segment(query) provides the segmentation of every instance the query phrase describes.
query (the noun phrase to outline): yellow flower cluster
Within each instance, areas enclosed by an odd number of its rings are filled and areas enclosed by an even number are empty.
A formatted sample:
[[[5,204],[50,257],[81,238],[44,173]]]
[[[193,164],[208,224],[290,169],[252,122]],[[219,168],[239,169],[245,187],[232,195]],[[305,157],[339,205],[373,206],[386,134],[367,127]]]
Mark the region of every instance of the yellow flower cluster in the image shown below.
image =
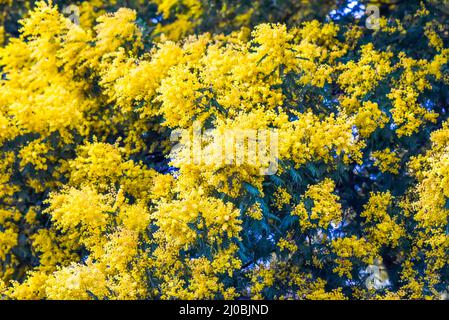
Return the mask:
[[[391,110],[392,116],[395,122],[399,127],[397,131],[399,136],[406,135],[410,135],[418,130],[419,126],[426,121],[434,122],[438,115],[428,110],[418,103],[419,93],[431,87],[426,77],[431,74],[430,63],[422,60],[418,61],[407,57],[402,52],[400,56],[399,68],[405,69],[399,80],[388,96],[392,100],[393,106]]]
[[[426,291],[437,297],[439,277],[448,260],[449,178],[449,123],[431,134],[432,148],[408,161],[407,151],[399,144],[413,138],[426,124],[436,122],[440,115],[426,104],[423,93],[433,88],[434,81],[445,81],[449,51],[438,34],[439,26],[427,25],[426,34],[435,56],[431,59],[415,59],[402,52],[397,58],[392,49],[380,49],[373,43],[358,43],[363,31],[356,26],[344,31],[335,23],[306,22],[292,29],[283,24],[265,23],[223,34],[186,35],[204,22],[204,2],[195,0],[156,0],[159,12],[168,23],[159,23],[155,31],[163,33],[149,49],[145,31],[136,22],[137,12],[123,8],[114,13],[105,13],[103,0],[83,1],[80,27],[63,16],[51,2],[40,1],[22,22],[20,37],[10,38],[0,50],[0,255],[0,297],[16,299],[231,299],[238,297],[262,298],[345,299],[348,291],[352,296],[371,297],[371,290],[352,286],[350,281],[392,253],[396,264],[403,263],[394,297],[422,297]],[[251,136],[243,142],[241,152],[250,152],[245,163],[238,163],[236,143],[226,150],[233,132],[277,133],[276,151],[268,165],[255,156],[268,150],[250,151]],[[401,196],[387,190],[383,178],[397,179],[407,165],[417,185]],[[168,137],[182,129],[179,146],[164,163],[171,144]],[[370,155],[382,177],[357,176],[357,170],[373,170]],[[381,131],[388,131],[391,145],[376,146]],[[276,162],[278,170],[268,177],[260,173]],[[201,140],[195,141],[194,125],[202,125]],[[237,19],[249,20],[254,12],[243,12]],[[161,154],[162,169],[150,160]],[[392,30],[382,29],[374,33],[404,31],[399,26]],[[223,14],[235,11],[233,7],[223,9]],[[198,156],[196,147],[205,151]],[[332,276],[338,281],[324,280]]]
[[[371,156],[374,160],[374,165],[379,168],[380,171],[385,172],[389,172],[394,174],[398,174],[400,167],[400,158],[395,151],[390,150],[390,148],[386,148],[386,149],[378,151],[371,152]]]
[[[374,249],[374,245],[370,243],[366,240],[362,238],[358,239],[356,236],[351,236],[352,237],[339,238],[332,241],[332,248],[333,252],[337,255],[337,261],[336,259],[337,266],[332,270],[336,273],[340,275],[346,275],[350,279],[352,279],[353,265],[353,259],[358,259],[362,261],[367,264],[372,264],[377,253]]]
[[[292,213],[299,217],[301,229],[305,231],[309,229],[324,228],[322,229],[334,228],[341,222],[342,216],[342,211],[338,196],[334,194],[335,184],[331,179],[325,179],[323,182],[309,187],[303,197],[303,201],[295,207]]]
[[[373,44],[367,44],[361,48],[361,56],[358,62],[350,61],[339,67],[342,71],[338,78],[338,82],[344,90],[345,94],[341,99],[341,103],[347,112],[353,112],[359,108],[360,108],[360,99],[373,90],[378,84],[383,79],[394,70],[391,61],[392,53],[388,52],[380,52],[374,49]]]
[[[389,192],[383,193],[372,193],[367,204],[364,207],[365,210],[360,215],[366,219],[366,225],[365,229],[367,236],[369,242],[379,247],[387,245],[393,247],[398,246],[399,239],[405,235],[404,229],[388,214],[388,208],[391,206],[393,198]]]
[[[377,128],[383,128],[387,124],[389,120],[385,113],[379,109],[378,104],[368,101],[363,103],[357,114],[355,118],[355,122],[354,122],[358,129],[362,137],[369,137]]]
[[[47,170],[47,163],[46,165],[47,160],[45,156],[50,151],[47,145],[39,142],[39,139],[31,142],[26,146],[20,150],[20,156],[21,160],[20,164],[22,168],[28,164],[32,164],[36,170]]]

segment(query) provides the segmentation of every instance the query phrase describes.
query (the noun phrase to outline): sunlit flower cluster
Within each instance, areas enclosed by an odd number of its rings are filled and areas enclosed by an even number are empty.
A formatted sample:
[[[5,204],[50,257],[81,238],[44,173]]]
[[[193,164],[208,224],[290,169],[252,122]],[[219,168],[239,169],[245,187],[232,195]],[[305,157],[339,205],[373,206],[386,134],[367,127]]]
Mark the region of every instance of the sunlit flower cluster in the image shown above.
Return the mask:
[[[121,8],[109,14],[104,0],[83,1],[79,25],[64,16],[53,2],[40,1],[21,22],[20,37],[9,36],[0,53],[0,299],[262,299],[439,298],[449,285],[446,277],[449,258],[449,125],[446,119],[449,51],[442,35],[444,28],[435,22],[423,25],[430,53],[424,57],[379,44],[381,37],[409,32],[398,23],[383,21],[381,29],[364,38],[361,28],[314,20],[292,27],[279,23],[248,23],[256,16],[257,6],[234,15],[233,31],[220,33],[196,33],[207,23],[204,0],[156,0],[157,12],[164,20],[155,27],[156,35],[150,41],[134,10]],[[221,161],[226,134],[241,130],[278,133],[275,173],[263,175],[266,165],[262,161],[232,162]],[[180,141],[191,141],[195,123],[210,134],[198,143],[207,155],[197,162],[189,143],[171,153],[170,135],[183,128]],[[384,265],[392,268],[382,285],[373,289],[368,283],[369,271]],[[221,9],[223,14],[239,12],[233,7]],[[413,19],[424,19],[429,13],[422,12]],[[248,141],[242,151],[249,151]]]

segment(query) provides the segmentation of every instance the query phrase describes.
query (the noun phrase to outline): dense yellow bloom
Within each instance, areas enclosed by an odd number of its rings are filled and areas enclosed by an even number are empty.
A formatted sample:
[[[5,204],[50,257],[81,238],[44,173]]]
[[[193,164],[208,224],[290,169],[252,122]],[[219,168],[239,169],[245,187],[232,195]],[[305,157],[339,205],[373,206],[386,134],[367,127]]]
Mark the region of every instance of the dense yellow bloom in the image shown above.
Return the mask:
[[[156,220],[156,223],[159,227],[159,234],[165,238],[170,242],[174,242],[181,247],[191,245],[198,235],[196,230],[190,228],[189,224],[195,224],[195,228],[204,230],[210,240],[221,242],[224,237],[232,238],[237,237],[240,230],[239,212],[233,208],[231,203],[225,204],[218,199],[207,197],[202,190],[192,190],[186,199],[161,204],[153,216]]]
[[[6,256],[13,247],[16,246],[17,242],[17,233],[15,233],[12,229],[8,229],[3,232],[0,232],[0,259],[4,261],[6,258]]]
[[[374,165],[378,167],[383,172],[390,172],[394,174],[397,174],[400,167],[400,158],[397,154],[397,153],[391,150],[390,151],[390,147],[380,151],[375,151],[371,153],[371,155],[374,160]]]
[[[129,44],[132,51],[134,51],[140,48],[141,39],[141,32],[135,23],[136,17],[136,12],[133,10],[122,8],[113,14],[108,14],[101,16],[97,19],[98,23],[95,28],[99,41],[96,42],[96,50],[101,54],[114,51],[124,44]],[[117,30],[121,30],[118,34]]]
[[[291,197],[291,196],[286,189],[282,188],[279,188],[276,192],[274,196],[275,198],[275,204],[278,209],[281,210],[284,205],[288,205],[290,203]]]
[[[256,220],[261,220],[263,217],[263,213],[259,203],[255,203],[255,204],[251,206],[248,210],[247,214],[252,218]]]
[[[37,139],[20,150],[21,166],[22,168],[27,164],[31,164],[38,170],[46,170],[47,166],[46,164],[47,160],[45,157],[49,150],[48,146],[46,144],[40,143]]]
[[[339,198],[334,192],[335,185],[333,181],[329,179],[325,179],[324,181],[316,185],[310,186],[303,197],[304,199],[292,212],[299,217],[301,229],[304,231],[311,228],[315,228],[319,227],[325,229],[332,227],[336,227],[341,221],[342,215],[341,206],[338,202]],[[311,207],[308,211],[306,201],[310,199],[312,203]]]
[[[363,261],[368,264],[372,264],[377,253],[372,244],[362,238],[358,239],[354,236],[350,237],[336,239],[332,241],[332,250],[336,253],[338,257],[336,261],[337,265],[333,270],[340,275],[345,274],[348,278],[352,279],[352,259],[359,259]]]
[[[46,295],[51,299],[88,299],[92,294],[94,297],[103,298],[107,293],[106,288],[104,282],[105,282],[104,275],[95,265],[88,265],[84,266],[80,265],[71,265],[55,272],[46,282]]]
[[[1,187],[0,196],[3,199],[7,199],[11,196],[17,191],[18,187],[10,183],[10,181],[13,171],[13,164],[15,160],[14,152],[7,152],[0,155],[0,183]]]
[[[355,118],[355,124],[359,130],[362,137],[368,137],[378,128],[383,128],[388,121],[388,117],[380,110],[377,103],[373,103],[369,101],[363,103],[358,112]]]
[[[352,112],[359,107],[358,99],[362,98],[368,93],[374,89],[378,83],[380,81],[391,72],[394,70],[390,60],[392,56],[392,54],[388,52],[377,52],[372,44],[368,44],[362,47],[360,60],[357,62],[351,61],[339,67],[342,71],[338,78],[338,82],[342,87],[344,89],[347,96],[343,96],[341,103],[347,112]]]
[[[428,66],[428,62],[423,60],[417,61],[411,58],[406,57],[405,54],[401,54],[400,57],[399,67],[403,68],[404,72],[401,77],[396,87],[393,88],[388,96],[393,102],[392,116],[396,124],[400,127],[397,131],[399,136],[406,135],[410,135],[418,130],[418,127],[425,121],[429,121],[434,122],[438,115],[433,112],[427,110],[418,104],[419,93],[430,87],[430,83],[425,79],[431,73]]]
[[[403,228],[395,222],[393,218],[388,213],[388,209],[392,202],[392,195],[387,191],[386,193],[372,193],[368,202],[364,207],[365,210],[362,212],[361,216],[366,218],[366,224],[371,226],[365,229],[368,234],[368,238],[370,242],[379,246],[388,245],[394,247],[398,245],[399,239],[405,235]]]
[[[163,17],[167,19],[176,16],[176,20],[172,23],[166,26],[158,26],[157,32],[160,32],[172,39],[177,40],[191,31],[197,25],[201,22],[200,18],[203,13],[202,4],[200,0],[157,0],[153,1],[158,5],[158,12],[163,15]]]
[[[428,98],[440,87],[446,88],[449,51],[445,46],[443,26],[432,22],[423,27],[429,50],[421,60],[420,53],[399,52],[395,44],[380,46],[377,37],[409,34],[405,22],[381,20],[381,28],[368,36],[361,27],[309,21],[291,28],[281,23],[251,23],[260,3],[241,11],[234,3],[220,8],[221,16],[234,15],[232,26],[251,25],[230,32],[189,35],[207,21],[207,2],[195,0],[155,0],[160,20],[151,36],[138,17],[138,12],[124,7],[111,14],[102,0],[80,2],[80,26],[63,16],[51,2],[39,1],[23,22],[19,38],[12,38],[0,29],[0,214],[0,297],[18,299],[206,299],[264,298],[283,299],[407,298],[440,297],[442,276],[449,258],[449,122],[441,120],[446,113],[443,93],[438,102]],[[365,284],[369,270],[388,262],[399,280],[382,291]],[[416,146],[416,141],[431,133],[429,145]],[[268,132],[267,144],[253,144]],[[261,155],[272,152],[268,164]],[[424,7],[415,17],[427,16]],[[405,190],[395,190],[403,181]]]
[[[314,300],[345,300],[345,296],[344,295],[341,291],[341,289],[337,289],[330,292],[325,291],[325,281],[324,281],[320,279],[318,282],[313,285],[313,291],[306,296],[307,299]]]
[[[81,224],[81,232],[91,234],[97,234],[105,230],[107,222],[107,211],[112,211],[112,206],[108,198],[98,193],[90,187],[85,187],[80,190],[74,188],[68,189],[62,193],[51,196],[49,201],[50,205],[47,212],[51,212],[52,216],[55,221],[56,225],[64,231],[69,230],[75,230]]]
[[[280,239],[278,243],[278,248],[279,246],[280,250],[287,250],[293,253],[297,251],[298,248],[297,248],[296,244],[293,243],[285,239]]]

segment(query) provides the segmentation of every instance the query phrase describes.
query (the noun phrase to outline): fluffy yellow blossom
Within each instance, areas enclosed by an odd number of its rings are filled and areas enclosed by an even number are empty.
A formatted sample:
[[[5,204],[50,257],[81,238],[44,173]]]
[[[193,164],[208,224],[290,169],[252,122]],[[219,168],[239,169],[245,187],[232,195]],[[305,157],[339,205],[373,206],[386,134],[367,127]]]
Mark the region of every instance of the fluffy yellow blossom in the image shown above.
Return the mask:
[[[435,122],[436,118],[438,114],[423,107],[419,102],[419,93],[432,87],[426,77],[430,74],[427,61],[423,60],[418,61],[407,57],[401,52],[399,65],[404,71],[396,86],[393,87],[388,97],[392,100],[393,106],[391,111],[393,119],[399,127],[397,131],[399,136],[406,135],[410,135],[418,130],[419,126],[426,121]]]
[[[4,261],[6,260],[6,256],[13,247],[16,246],[17,242],[17,233],[15,232],[11,229],[8,229],[0,233],[0,260]]]
[[[339,238],[332,241],[332,250],[336,253],[337,257],[336,261],[337,265],[333,271],[341,275],[345,274],[348,278],[352,279],[353,264],[352,259],[359,259],[367,264],[372,264],[377,253],[372,244],[362,238],[358,239],[354,236],[350,236],[352,237]]]
[[[393,247],[397,247],[399,239],[405,235],[403,228],[389,215],[388,210],[392,203],[392,195],[387,191],[386,193],[371,193],[369,201],[364,207],[365,210],[362,212],[361,216],[366,218],[366,224],[371,226],[366,228],[370,242],[380,246],[385,245],[389,245]]]
[[[106,230],[108,216],[108,212],[112,211],[112,205],[110,197],[98,193],[90,187],[84,187],[81,189],[69,188],[60,193],[51,195],[48,201],[49,206],[46,212],[50,213],[55,222],[56,226],[65,231],[75,230],[80,226],[80,232],[85,234],[86,238],[90,235],[98,235]]]
[[[98,24],[95,28],[99,40],[96,44],[96,48],[100,53],[104,53],[116,50],[119,47],[124,44],[129,44],[132,50],[136,50],[140,48],[140,44],[141,32],[134,22],[136,19],[136,12],[132,10],[124,8],[120,8],[116,13],[103,15],[97,19]],[[116,31],[120,30],[120,32]]]
[[[275,198],[275,205],[280,211],[284,205],[289,205],[291,198],[291,196],[285,188],[279,188],[276,192],[274,196]]]
[[[375,88],[378,83],[391,72],[394,70],[390,60],[393,54],[386,52],[377,52],[372,44],[368,44],[362,47],[360,60],[356,62],[352,61],[340,66],[342,72],[338,78],[338,82],[342,87],[347,95],[342,97],[342,104],[348,112],[352,112],[357,106],[357,99],[363,98],[368,93]]]
[[[293,253],[297,251],[298,248],[297,247],[295,243],[292,243],[292,242],[285,239],[280,239],[278,243],[278,248],[279,246],[280,250],[287,250]]]
[[[341,207],[338,196],[334,194],[335,184],[332,180],[326,179],[318,184],[310,186],[309,187],[303,197],[303,201],[295,207],[293,213],[299,217],[301,229],[304,231],[313,227],[319,227],[325,229],[336,226],[341,222],[342,214]]]
[[[21,161],[20,164],[22,168],[27,164],[32,164],[36,170],[46,170],[47,166],[46,161],[47,163],[46,154],[50,151],[47,145],[36,140],[29,143],[28,145],[21,149],[20,154]]]
[[[101,270],[100,270],[93,265],[78,265],[74,264],[67,267],[62,268],[54,273],[46,282],[46,295],[51,299],[64,300],[62,299],[72,300],[77,299],[102,298],[108,293],[105,284],[105,277]]]
[[[379,30],[371,31],[342,19],[312,20],[330,8],[322,1],[277,1],[268,13],[266,1],[228,2],[189,0],[75,1],[80,17],[60,13],[67,1],[19,1],[0,0],[0,154],[0,299],[336,299],[441,298],[447,285],[449,253],[449,124],[446,120],[449,52],[444,24],[431,7],[397,20],[394,15],[381,18]],[[371,284],[369,271],[382,267],[389,281],[381,290]],[[17,35],[10,31],[17,10],[24,13]]]
[[[261,220],[263,217],[263,213],[260,203],[256,203],[250,207],[247,212],[248,215],[252,218],[256,220]]]
[[[325,286],[326,282],[321,279],[320,279],[313,285],[312,292],[307,295],[306,298],[312,300],[344,300],[346,299],[340,288],[334,290],[330,292],[325,291]]]
[[[355,124],[359,130],[362,137],[369,137],[371,133],[372,133],[378,128],[383,128],[389,120],[387,116],[380,110],[377,104],[369,101],[363,103],[362,107],[359,109],[355,118]]]
[[[371,152],[371,156],[374,160],[374,165],[378,167],[382,172],[389,172],[394,174],[398,174],[400,167],[400,158],[394,150],[393,152],[390,148],[386,148],[386,149],[378,151]]]
[[[269,287],[274,284],[275,278],[274,274],[275,270],[273,269],[267,268],[262,265],[258,265],[251,276],[252,287],[251,288],[251,294],[253,299],[262,299],[262,292],[265,288]]]

